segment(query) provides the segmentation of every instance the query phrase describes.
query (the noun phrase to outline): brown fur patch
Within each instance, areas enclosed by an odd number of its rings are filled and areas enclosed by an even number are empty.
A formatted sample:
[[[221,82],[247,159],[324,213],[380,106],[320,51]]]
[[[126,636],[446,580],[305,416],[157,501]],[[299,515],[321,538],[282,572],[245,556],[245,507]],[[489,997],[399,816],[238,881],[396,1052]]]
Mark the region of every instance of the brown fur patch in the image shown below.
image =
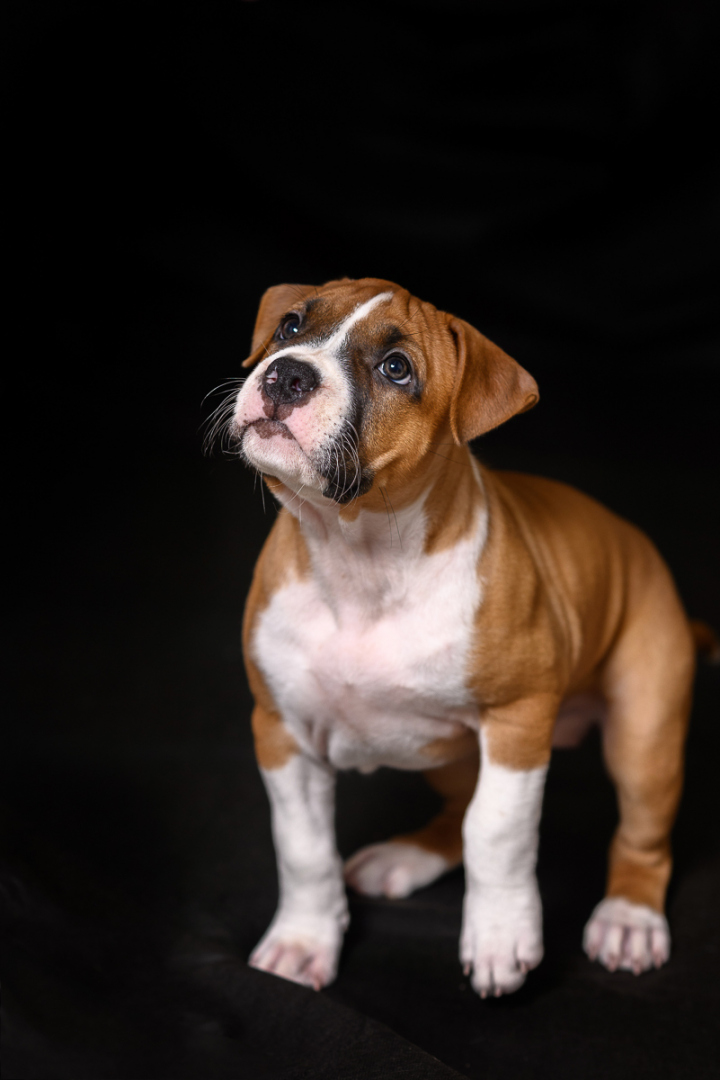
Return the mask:
[[[470,453],[467,447],[456,447],[451,443],[442,443],[439,450],[432,452],[446,461],[446,466],[437,476],[424,503],[424,510],[427,520],[427,526],[424,549],[427,554],[432,554],[451,548],[470,534],[476,522],[483,500],[472,464]]]
[[[442,766],[462,760],[477,752],[478,738],[475,732],[466,729],[458,735],[434,739],[423,748],[423,755],[431,762],[436,762]]]
[[[252,719],[257,759],[263,769],[281,768],[291,756],[299,751],[296,741],[284,726],[272,696],[253,656],[252,637],[258,618],[268,605],[273,593],[285,582],[292,579],[302,580],[310,570],[309,554],[297,520],[284,508],[280,513],[256,566],[246,606],[243,627],[243,651],[248,680],[256,705]]]
[[[507,704],[484,710],[482,714],[483,730],[486,736],[488,756],[493,763],[517,770],[530,770],[547,764],[551,754],[552,733],[559,703],[558,698],[550,694],[536,694]]]
[[[450,410],[450,424],[455,441],[461,445],[501,424],[513,416],[534,406],[539,399],[538,387],[533,377],[478,330],[462,320],[448,316],[448,326],[455,339],[458,359],[458,370]]]
[[[287,730],[278,713],[269,711],[257,705],[252,713],[252,726],[255,743],[255,750],[258,763],[263,770],[271,770],[280,768],[285,765],[290,758],[300,752],[300,748],[291,733]]]
[[[643,851],[625,843],[621,836],[617,834],[610,848],[608,878],[606,894],[609,897],[623,897],[635,903],[646,905],[660,912],[664,910],[664,899],[672,868],[669,842],[666,840],[648,851]]]

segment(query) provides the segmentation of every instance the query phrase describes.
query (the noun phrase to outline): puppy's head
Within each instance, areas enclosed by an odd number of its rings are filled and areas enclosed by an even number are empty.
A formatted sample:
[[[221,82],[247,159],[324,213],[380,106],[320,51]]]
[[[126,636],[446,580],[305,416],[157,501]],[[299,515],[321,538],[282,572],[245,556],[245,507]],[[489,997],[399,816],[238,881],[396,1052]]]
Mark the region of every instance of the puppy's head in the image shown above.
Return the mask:
[[[344,505],[368,492],[376,483],[400,492],[422,468],[422,460],[445,440],[462,444],[534,405],[539,395],[532,377],[470,325],[438,310],[388,281],[367,279],[332,281],[321,287],[286,285],[270,288],[262,298],[252,343],[252,353],[243,365],[252,369],[237,397],[232,424],[243,457],[268,477],[273,477],[295,492]]]

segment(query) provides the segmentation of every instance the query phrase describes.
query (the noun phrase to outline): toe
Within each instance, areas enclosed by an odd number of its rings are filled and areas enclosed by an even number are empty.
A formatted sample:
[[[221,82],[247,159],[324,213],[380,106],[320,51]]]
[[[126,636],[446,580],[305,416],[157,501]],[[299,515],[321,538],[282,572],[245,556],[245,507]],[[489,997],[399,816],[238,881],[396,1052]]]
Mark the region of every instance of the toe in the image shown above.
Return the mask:
[[[662,966],[669,958],[670,954],[670,939],[669,934],[664,927],[654,927],[651,931],[650,949],[654,966],[658,968]]]
[[[611,971],[615,971],[619,966],[622,953],[623,940],[625,929],[621,924],[612,924],[607,927],[602,944],[599,957],[604,965]]]
[[[637,975],[650,968],[652,962],[649,941],[650,933],[647,928],[636,928],[629,932],[622,965]]]
[[[603,900],[596,908],[584,931],[583,946],[590,959],[597,959],[611,971],[626,970],[639,974],[653,967],[660,967],[669,958],[670,940],[667,922],[661,913],[647,906],[634,903],[621,897],[614,897]]]

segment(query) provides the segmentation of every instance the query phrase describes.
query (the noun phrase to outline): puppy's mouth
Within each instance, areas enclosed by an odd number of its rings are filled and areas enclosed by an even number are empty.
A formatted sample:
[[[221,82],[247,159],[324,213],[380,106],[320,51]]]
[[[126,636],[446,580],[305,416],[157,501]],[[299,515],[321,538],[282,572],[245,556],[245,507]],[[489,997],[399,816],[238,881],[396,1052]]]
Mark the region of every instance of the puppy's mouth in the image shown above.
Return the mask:
[[[240,435],[240,450],[249,464],[291,485],[293,478],[309,489],[315,489],[330,501],[343,505],[363,494],[372,486],[374,472],[361,464],[356,429],[347,421],[332,437],[324,439],[321,445],[307,453],[284,421],[272,418],[259,417],[244,425]],[[282,450],[278,441],[274,447],[268,446],[268,459],[258,445],[251,453],[245,442],[247,435],[252,431],[260,440],[288,440],[294,446],[288,446],[289,457]]]
[[[281,420],[260,416],[238,427],[237,447],[241,455],[250,466],[291,486],[294,479],[304,485],[313,484],[316,471],[305,450],[286,423]]]

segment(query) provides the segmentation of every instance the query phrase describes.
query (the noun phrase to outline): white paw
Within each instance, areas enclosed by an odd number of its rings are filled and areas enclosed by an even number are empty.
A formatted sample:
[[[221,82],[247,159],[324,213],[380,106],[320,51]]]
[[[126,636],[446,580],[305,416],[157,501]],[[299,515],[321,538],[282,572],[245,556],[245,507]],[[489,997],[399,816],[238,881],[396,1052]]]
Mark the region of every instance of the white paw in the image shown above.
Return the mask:
[[[595,908],[585,928],[583,939],[583,948],[591,960],[598,960],[612,972],[618,969],[633,971],[636,975],[653,967],[659,967],[668,960],[670,953],[670,935],[667,921],[663,915],[647,906],[633,903],[621,897],[611,897],[604,900]]]
[[[344,927],[338,927],[336,923],[328,924],[325,920],[297,919],[282,917],[276,919],[253,951],[249,959],[250,966],[318,990],[332,982],[336,977]]]
[[[490,995],[498,996],[515,991],[524,983],[527,973],[539,964],[543,956],[541,904],[537,886],[534,884],[514,889],[478,887],[468,891],[465,899],[460,949],[460,958],[466,974],[470,974],[473,988],[484,998]]]
[[[361,894],[372,896],[385,896],[389,898],[400,898],[408,896],[417,889],[430,884],[450,868],[448,861],[441,855],[421,848],[413,844],[396,841],[389,841],[368,846],[361,849],[345,863],[344,874],[346,882]]]

